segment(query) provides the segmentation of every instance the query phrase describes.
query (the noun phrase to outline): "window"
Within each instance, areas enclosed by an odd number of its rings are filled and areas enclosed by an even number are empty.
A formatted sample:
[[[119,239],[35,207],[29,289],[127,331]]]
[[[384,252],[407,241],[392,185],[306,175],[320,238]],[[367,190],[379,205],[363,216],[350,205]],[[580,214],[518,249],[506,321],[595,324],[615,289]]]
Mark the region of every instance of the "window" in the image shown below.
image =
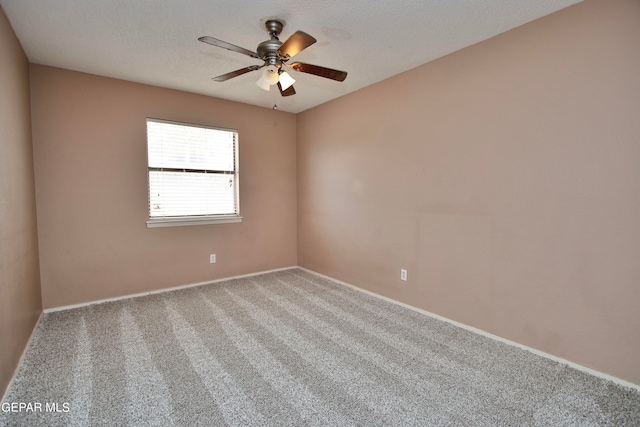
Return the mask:
[[[148,227],[160,227],[178,225],[191,225],[227,222],[240,222],[238,188],[238,131],[152,119],[147,119],[148,171],[148,190],[149,214]]]

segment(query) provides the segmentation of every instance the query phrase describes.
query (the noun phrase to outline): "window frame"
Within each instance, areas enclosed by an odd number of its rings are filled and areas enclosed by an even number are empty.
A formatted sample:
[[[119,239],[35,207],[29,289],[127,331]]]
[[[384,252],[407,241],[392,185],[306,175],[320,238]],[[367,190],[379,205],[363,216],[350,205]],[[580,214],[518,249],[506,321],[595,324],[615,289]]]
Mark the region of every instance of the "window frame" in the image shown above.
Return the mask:
[[[145,121],[146,148],[147,160],[147,228],[214,224],[242,222],[243,218],[240,214],[240,197],[239,190],[240,184],[239,173],[239,133],[236,129],[224,128],[206,125],[190,123],[147,117]],[[148,123],[150,122],[165,123],[183,126],[209,129],[227,132],[231,132],[235,134],[234,149],[234,170],[232,175],[235,183],[234,190],[235,213],[231,214],[201,215],[192,215],[151,217],[150,206],[151,197],[150,174],[151,170],[158,168],[149,166],[149,150]],[[192,173],[195,170],[189,170],[189,172],[185,168],[183,173]]]

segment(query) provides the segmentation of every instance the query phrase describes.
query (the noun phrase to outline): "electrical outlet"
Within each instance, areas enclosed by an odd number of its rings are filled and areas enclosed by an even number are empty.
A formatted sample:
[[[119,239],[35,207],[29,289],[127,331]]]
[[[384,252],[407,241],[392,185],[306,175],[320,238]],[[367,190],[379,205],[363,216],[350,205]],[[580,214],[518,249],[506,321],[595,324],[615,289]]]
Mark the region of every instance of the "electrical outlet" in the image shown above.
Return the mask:
[[[216,263],[216,254],[210,254],[210,262],[211,264]]]
[[[401,272],[400,277],[402,281],[407,281],[407,270],[403,269],[401,269]]]

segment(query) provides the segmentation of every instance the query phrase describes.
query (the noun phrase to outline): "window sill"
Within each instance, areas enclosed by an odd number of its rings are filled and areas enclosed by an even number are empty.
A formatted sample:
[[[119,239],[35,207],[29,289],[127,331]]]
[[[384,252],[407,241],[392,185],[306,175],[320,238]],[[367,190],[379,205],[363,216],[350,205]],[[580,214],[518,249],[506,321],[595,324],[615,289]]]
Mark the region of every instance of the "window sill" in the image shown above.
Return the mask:
[[[243,217],[239,216],[231,215],[229,216],[195,218],[171,218],[151,219],[146,222],[148,228],[168,227],[177,226],[205,225],[209,224],[232,223],[242,222]]]

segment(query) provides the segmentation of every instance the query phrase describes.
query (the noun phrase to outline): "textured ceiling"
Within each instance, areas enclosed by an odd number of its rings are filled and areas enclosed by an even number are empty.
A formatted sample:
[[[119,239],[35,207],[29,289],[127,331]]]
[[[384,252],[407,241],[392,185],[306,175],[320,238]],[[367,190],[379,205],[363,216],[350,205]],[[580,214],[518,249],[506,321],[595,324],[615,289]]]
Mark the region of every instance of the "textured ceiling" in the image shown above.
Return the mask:
[[[31,62],[213,96],[270,108],[276,101],[281,111],[300,112],[476,43],[576,3],[581,0],[397,0],[393,1],[343,0],[247,0],[243,1],[181,0],[0,0],[2,6]],[[254,51],[260,42],[269,39],[262,23],[275,16],[287,22],[280,37],[282,41],[297,30],[305,31],[318,39],[316,43],[295,57],[299,61],[347,71],[350,75],[341,83],[294,71],[290,73],[296,80],[296,95],[283,99],[276,89],[266,92],[254,85],[260,72],[253,72],[222,83],[212,82],[211,77],[261,62],[243,55],[199,42],[198,37],[208,35]]]

